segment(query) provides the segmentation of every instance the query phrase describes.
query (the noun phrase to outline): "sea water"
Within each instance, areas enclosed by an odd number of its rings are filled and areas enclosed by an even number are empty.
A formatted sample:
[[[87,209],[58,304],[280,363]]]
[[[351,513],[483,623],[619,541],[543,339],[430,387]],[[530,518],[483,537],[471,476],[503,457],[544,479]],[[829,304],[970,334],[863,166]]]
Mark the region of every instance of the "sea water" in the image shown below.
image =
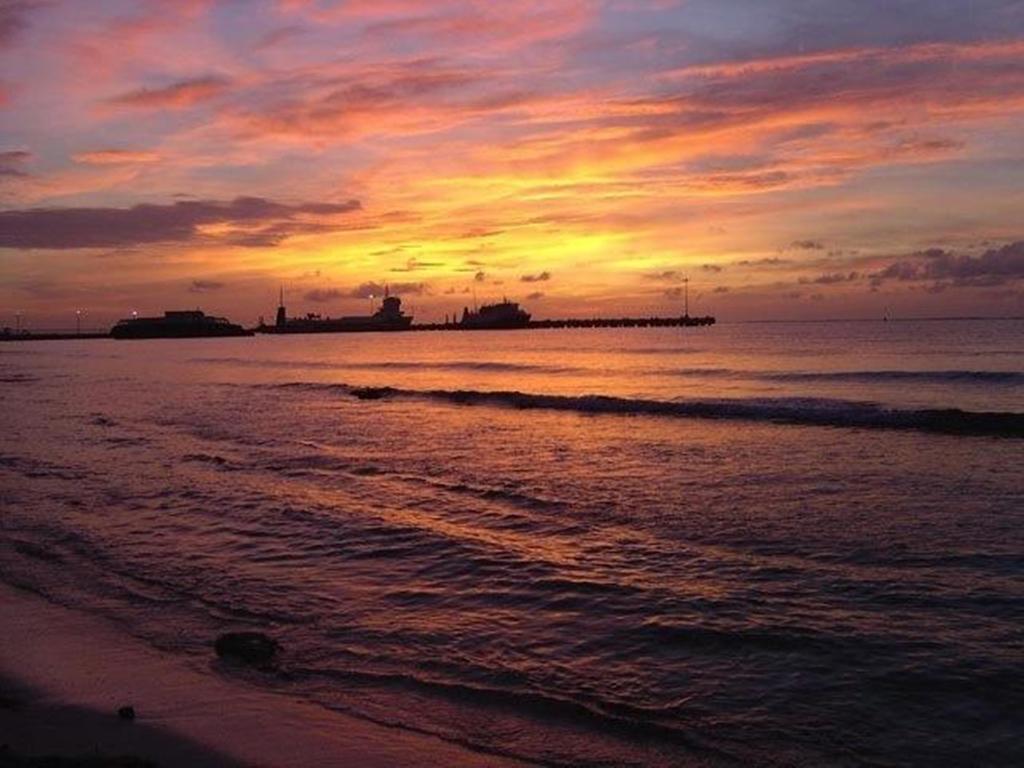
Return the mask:
[[[424,732],[479,749],[554,765],[1020,765],[1024,756],[1024,321],[972,321],[726,324],[700,329],[595,329],[457,333],[341,334],[193,340],[28,342],[0,345],[0,578],[61,603],[103,615],[162,649],[187,656],[210,674],[234,674],[210,663],[212,638],[229,629],[255,629],[277,637],[285,649],[276,670],[247,674],[247,682],[367,719]]]

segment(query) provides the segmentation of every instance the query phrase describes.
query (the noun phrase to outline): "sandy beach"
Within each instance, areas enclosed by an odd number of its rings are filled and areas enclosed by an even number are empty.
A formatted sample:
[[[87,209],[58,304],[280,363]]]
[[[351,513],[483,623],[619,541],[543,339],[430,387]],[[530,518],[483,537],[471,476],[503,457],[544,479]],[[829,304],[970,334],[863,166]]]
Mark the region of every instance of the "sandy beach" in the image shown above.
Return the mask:
[[[192,660],[163,654],[99,618],[60,607],[29,593],[2,584],[0,596],[4,619],[0,633],[0,743],[7,746],[0,765],[23,765],[18,759],[49,755],[108,758],[129,755],[169,767],[214,768],[224,766],[501,766],[522,764],[469,751],[437,739],[365,722],[230,680]],[[115,712],[123,705],[134,706],[138,718],[133,722],[121,721]]]

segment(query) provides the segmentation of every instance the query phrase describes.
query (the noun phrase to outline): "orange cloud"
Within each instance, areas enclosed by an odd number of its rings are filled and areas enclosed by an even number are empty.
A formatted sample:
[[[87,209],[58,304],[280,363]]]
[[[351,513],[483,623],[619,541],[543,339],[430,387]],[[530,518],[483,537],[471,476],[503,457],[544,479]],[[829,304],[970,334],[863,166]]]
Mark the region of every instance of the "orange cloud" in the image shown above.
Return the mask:
[[[157,162],[161,159],[159,154],[155,152],[114,149],[102,149],[77,153],[73,155],[74,162],[95,165],[113,165],[150,163]]]

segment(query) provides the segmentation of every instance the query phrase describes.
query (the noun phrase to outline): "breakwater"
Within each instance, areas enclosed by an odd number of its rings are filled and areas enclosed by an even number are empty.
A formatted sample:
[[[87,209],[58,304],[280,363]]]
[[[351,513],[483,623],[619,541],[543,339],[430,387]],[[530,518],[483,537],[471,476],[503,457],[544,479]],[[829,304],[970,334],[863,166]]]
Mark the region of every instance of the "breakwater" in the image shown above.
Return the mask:
[[[295,334],[318,333],[343,333],[377,331],[388,332],[411,331],[517,330],[534,329],[583,328],[636,328],[659,327],[700,327],[714,325],[717,320],[712,316],[697,317],[681,316],[675,317],[598,318],[580,318],[532,320],[522,325],[506,327],[467,326],[457,322],[416,324],[406,327],[341,327],[327,323],[321,325],[313,324],[285,331],[271,325],[259,325],[252,329],[256,333],[283,333]],[[110,338],[110,332],[87,332],[77,333],[55,332],[15,333],[0,333],[0,341],[30,341]]]
[[[109,338],[109,332],[57,332],[42,331],[38,332],[0,333],[0,341],[28,341],[51,340],[63,340],[86,339]]]
[[[697,317],[681,316],[676,317],[598,318],[583,318],[532,320],[523,325],[504,329],[510,330],[533,329],[583,328],[634,328],[657,327],[698,327],[714,325],[717,320],[712,316]],[[461,323],[447,323],[414,324],[408,329],[414,331],[461,330],[478,330],[482,328],[463,326]]]

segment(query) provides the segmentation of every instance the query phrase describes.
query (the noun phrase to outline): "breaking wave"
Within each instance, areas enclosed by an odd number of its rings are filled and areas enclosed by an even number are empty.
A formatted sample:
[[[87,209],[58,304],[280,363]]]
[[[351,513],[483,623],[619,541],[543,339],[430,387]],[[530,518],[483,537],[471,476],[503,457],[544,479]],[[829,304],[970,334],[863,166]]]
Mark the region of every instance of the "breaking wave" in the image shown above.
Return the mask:
[[[896,370],[882,370],[878,371],[783,372],[759,374],[759,378],[778,381],[845,381],[916,382],[998,384],[1024,384],[1024,373],[1012,371],[958,370],[926,371]]]
[[[404,371],[427,370],[452,370],[457,371],[562,373],[577,371],[581,369],[565,366],[502,362],[496,361],[389,361],[348,362],[298,361],[237,358],[233,357],[202,357],[192,358],[189,362],[265,368],[325,370],[399,370]]]
[[[1024,385],[1024,372],[979,370],[860,370],[838,371],[756,371],[726,368],[701,367],[675,369],[672,373],[677,376],[746,379],[779,382],[807,382],[916,383],[998,385]]]
[[[673,401],[594,395],[576,396],[526,393],[517,391],[417,390],[388,387],[361,387],[344,384],[299,383],[268,385],[274,388],[336,392],[363,400],[381,400],[394,398],[431,400],[461,405],[475,405],[521,409],[537,409],[597,414],[643,415],[771,422],[798,425],[862,428],[915,430],[933,433],[1024,438],[1024,413],[967,411],[954,408],[903,409],[885,407],[873,403],[821,398],[767,398],[701,399]]]

